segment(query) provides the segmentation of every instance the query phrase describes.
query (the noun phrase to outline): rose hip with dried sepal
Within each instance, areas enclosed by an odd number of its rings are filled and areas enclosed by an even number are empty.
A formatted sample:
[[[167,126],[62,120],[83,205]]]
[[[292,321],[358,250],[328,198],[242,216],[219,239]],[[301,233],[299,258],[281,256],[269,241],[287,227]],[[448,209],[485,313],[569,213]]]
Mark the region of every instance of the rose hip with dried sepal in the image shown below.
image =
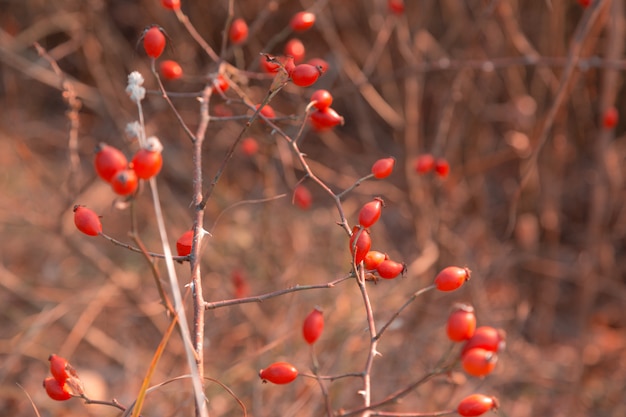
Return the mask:
[[[264,382],[268,381],[275,384],[287,384],[295,380],[298,375],[298,371],[294,366],[289,363],[285,362],[277,362],[270,365],[266,368],[259,371],[259,376]]]
[[[473,394],[464,398],[457,406],[457,413],[463,417],[478,417],[489,411],[498,409],[499,405],[498,401],[495,397],[491,397],[481,394]]]
[[[144,147],[138,151],[137,151],[132,160],[131,166],[138,178],[146,180],[152,178],[160,172],[163,162],[162,154],[163,146],[157,137],[153,136],[147,139]]]
[[[485,349],[476,347],[469,350],[464,353],[461,358],[462,367],[467,374],[478,377],[482,377],[491,373],[495,367],[498,359],[497,353]]]
[[[470,279],[471,275],[471,271],[467,268],[453,266],[449,266],[440,271],[436,277],[434,282],[437,289],[441,291],[452,291],[461,287],[464,283]]]
[[[372,226],[377,222],[380,217],[384,203],[382,199],[378,197],[362,206],[361,211],[360,209],[358,219],[360,225],[365,228],[368,228]]]
[[[402,263],[397,262],[390,259],[386,259],[377,266],[376,270],[381,278],[386,279],[393,279],[404,273],[406,270],[406,265]]]
[[[446,332],[449,339],[455,342],[461,342],[469,339],[474,335],[476,328],[476,318],[473,307],[469,305],[460,303],[455,305],[453,310],[449,315],[446,326]]]
[[[120,171],[127,168],[128,164],[128,161],[125,155],[118,149],[105,143],[101,142],[96,146],[95,151],[94,164],[96,172],[105,182],[110,182],[115,174]]]
[[[147,55],[152,58],[157,58],[161,55],[165,48],[166,42],[166,38],[163,30],[161,27],[154,25],[144,31],[143,36],[143,43],[144,49]]]
[[[102,231],[102,225],[99,216],[92,210],[80,205],[75,205],[73,209],[74,215],[74,222],[79,231],[87,235],[91,236],[95,236],[99,235]]]

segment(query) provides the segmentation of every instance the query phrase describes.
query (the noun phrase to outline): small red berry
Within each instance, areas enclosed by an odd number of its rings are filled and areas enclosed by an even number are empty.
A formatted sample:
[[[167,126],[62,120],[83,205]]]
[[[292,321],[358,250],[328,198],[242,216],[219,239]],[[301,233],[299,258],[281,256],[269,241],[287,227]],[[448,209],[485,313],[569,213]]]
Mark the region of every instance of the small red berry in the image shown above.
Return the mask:
[[[450,340],[456,342],[464,341],[470,339],[473,335],[476,329],[476,317],[472,306],[465,304],[457,304],[451,314],[449,315],[446,327],[446,332]]]
[[[336,126],[344,123],[343,117],[338,114],[335,110],[329,107],[322,110],[318,110],[311,113],[310,118],[311,123],[313,127],[316,131],[322,131],[330,129]]]
[[[497,353],[480,348],[472,348],[463,354],[461,360],[463,368],[467,374],[478,377],[486,376],[492,372],[496,365],[498,357],[497,358]]]
[[[153,136],[147,139],[145,147],[136,152],[132,160],[131,165],[138,178],[146,180],[152,178],[160,172],[163,163],[162,152],[163,147],[158,138]]]
[[[405,272],[406,268],[405,264],[396,262],[390,259],[387,259],[380,263],[376,269],[380,277],[386,279],[393,279]]]
[[[418,156],[415,162],[415,169],[418,174],[423,174],[427,173],[433,169],[435,165],[435,161],[434,157],[430,154],[425,154]]]
[[[95,152],[94,164],[96,172],[104,181],[109,182],[117,172],[127,168],[128,164],[126,156],[118,149],[103,143],[96,145]]]
[[[308,344],[312,344],[316,342],[319,337],[320,337],[324,327],[324,319],[322,311],[317,307],[308,314],[303,323],[303,336],[305,340]]]
[[[361,209],[359,213],[359,223],[362,227],[366,228],[370,227],[377,222],[380,217],[384,203],[381,198],[375,198],[374,200],[365,204]]]
[[[609,107],[605,112],[603,116],[602,123],[604,128],[607,129],[613,129],[617,124],[619,119],[619,115],[618,110],[614,107]]]
[[[458,405],[457,411],[460,416],[465,417],[477,417],[491,410],[496,410],[499,406],[498,401],[495,397],[491,397],[481,394],[473,394],[463,399]]]
[[[137,175],[134,170],[130,169],[126,169],[121,171],[120,171],[115,175],[111,181],[111,185],[115,193],[120,195],[125,196],[132,194],[137,190],[138,184],[138,179]]]
[[[320,58],[311,58],[307,63],[319,69],[321,73],[322,74],[323,74],[328,70],[329,66],[328,62]]]
[[[146,54],[152,58],[158,58],[162,53],[165,47],[166,43],[166,39],[164,34],[162,28],[156,26],[152,26],[144,32],[143,37],[143,43]]]
[[[231,280],[233,284],[234,288],[234,298],[242,298],[248,296],[250,290],[247,278],[244,274],[240,269],[234,269],[231,275]]]
[[[461,354],[463,354],[473,348],[480,348],[494,352],[497,352],[505,348],[506,340],[506,334],[504,330],[495,328],[490,326],[480,326],[475,331],[471,338],[467,341],[463,347]]]
[[[375,178],[380,179],[388,177],[392,173],[395,163],[395,158],[390,157],[388,158],[383,158],[376,161],[372,166],[371,171]]]
[[[300,32],[305,31],[311,28],[314,25],[316,18],[314,13],[303,11],[295,14],[290,21],[290,26],[293,31]]]
[[[367,270],[376,270],[379,265],[388,258],[384,253],[377,251],[369,251],[366,255],[364,259],[364,264]]]
[[[193,240],[193,230],[189,230],[184,233],[179,238],[176,243],[177,252],[178,256],[188,256],[191,252]]]
[[[277,384],[287,384],[295,380],[298,375],[298,371],[294,366],[289,363],[285,362],[277,362],[272,364],[266,368],[259,371],[259,376],[264,382],[268,381]]]
[[[102,227],[100,219],[98,215],[93,211],[83,206],[75,205],[73,209],[74,215],[74,222],[79,231],[90,236],[95,236],[99,235],[102,231]]]
[[[349,242],[350,248],[351,253],[354,259],[355,264],[360,264],[364,259],[371,247],[371,238],[368,230],[364,229],[359,226],[354,226],[352,232]]]
[[[168,80],[175,80],[180,79],[183,75],[183,70],[181,66],[177,62],[173,60],[165,60],[160,63],[160,72],[162,77]]]
[[[294,58],[294,63],[300,63],[304,58],[306,51],[303,42],[295,37],[287,42],[284,48],[284,53],[286,56],[290,56]]]
[[[299,185],[294,189],[293,196],[293,202],[299,207],[303,210],[307,210],[311,207],[312,203],[312,196],[309,190],[303,185]]]
[[[55,354],[51,354],[48,359],[50,363],[50,370],[52,375],[60,384],[64,384],[68,377],[66,368],[68,364],[67,360]]]
[[[172,10],[176,10],[180,9],[181,5],[180,0],[161,0],[161,3],[164,8]]]
[[[268,59],[268,57],[264,55],[261,55],[259,59],[260,65],[262,70],[266,73],[272,74],[278,72],[281,66],[280,60],[278,58],[274,59]]]
[[[43,384],[47,394],[51,399],[59,401],[64,401],[73,398],[69,391],[66,384],[64,382],[62,383],[53,377],[48,377],[44,379]]]
[[[438,176],[443,178],[447,176],[450,170],[450,168],[449,164],[447,160],[443,158],[439,158],[435,161],[434,168],[435,172]]]
[[[331,93],[323,89],[321,89],[314,92],[311,97],[311,102],[314,102],[313,106],[319,110],[323,110],[327,108],[332,104],[333,100]]]
[[[449,266],[440,271],[436,277],[434,282],[437,289],[441,291],[452,291],[457,289],[461,287],[464,283],[470,279],[471,272],[468,268],[464,268],[453,266]]]
[[[259,146],[255,138],[251,137],[245,137],[241,142],[241,151],[244,155],[248,156],[252,156],[258,152]]]
[[[588,7],[591,3],[591,0],[578,0],[578,3],[584,8]]]
[[[298,86],[305,87],[311,86],[316,82],[320,75],[320,70],[312,65],[306,64],[300,64],[295,66],[295,67],[291,73],[291,78],[294,84]]]
[[[400,14],[404,13],[405,7],[404,0],[388,0],[388,9],[395,14],[401,15]]]
[[[247,24],[244,19],[238,18],[233,21],[229,30],[229,37],[232,43],[236,45],[240,44],[246,41],[248,36],[249,29]]]
[[[228,82],[222,74],[218,74],[214,81],[212,89],[212,93],[216,94],[221,92],[222,93],[226,92],[229,88],[230,86]]]
[[[266,104],[262,109],[261,108],[260,114],[267,118],[272,119],[276,117],[275,111],[274,111],[272,107]],[[256,106],[257,110],[260,106],[260,104]]]

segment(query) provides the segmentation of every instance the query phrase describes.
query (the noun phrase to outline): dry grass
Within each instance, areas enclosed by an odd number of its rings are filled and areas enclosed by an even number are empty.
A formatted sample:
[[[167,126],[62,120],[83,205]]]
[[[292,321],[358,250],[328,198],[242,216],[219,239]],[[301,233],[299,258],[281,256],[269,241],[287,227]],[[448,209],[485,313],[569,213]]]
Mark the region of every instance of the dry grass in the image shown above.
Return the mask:
[[[382,323],[416,290],[430,283],[437,270],[449,264],[468,265],[474,272],[471,284],[454,294],[429,294],[404,312],[397,326],[382,339],[374,369],[374,400],[382,398],[428,371],[448,345],[442,328],[450,305],[459,300],[474,304],[480,323],[502,327],[508,332],[508,346],[493,375],[482,381],[456,374],[429,382],[389,410],[428,411],[450,408],[467,393],[478,391],[497,395],[507,416],[622,416],[626,414],[626,290],[624,180],[624,121],[613,130],[602,129],[601,114],[609,106],[626,109],[622,85],[625,9],[622,1],[605,1],[585,11],[574,1],[407,1],[407,14],[397,19],[387,14],[385,1],[323,2],[316,28],[301,35],[309,57],[320,56],[332,67],[315,87],[330,89],[347,124],[326,134],[307,132],[302,147],[313,169],[334,190],[344,189],[369,171],[372,161],[390,155],[397,157],[396,171],[388,180],[365,182],[345,199],[344,210],[353,224],[360,205],[379,194],[388,203],[380,223],[371,230],[375,247],[410,265],[407,277],[369,286],[376,319]],[[115,195],[93,174],[92,148],[101,140],[131,152],[123,127],[137,116],[124,91],[128,71],[141,70],[154,90],[145,56],[134,46],[143,27],[155,22],[165,27],[174,45],[165,54],[183,64],[188,78],[166,86],[173,91],[198,91],[215,66],[159,1],[46,1],[2,2],[0,17],[0,175],[0,299],[3,305],[0,330],[0,414],[35,415],[19,383],[32,397],[43,416],[119,416],[114,410],[75,401],[52,403],[41,388],[50,352],[69,358],[86,382],[89,397],[131,403],[168,322],[143,257],[77,232],[72,225],[71,206],[85,203],[102,215],[106,233],[128,241],[129,212],[114,208]],[[242,270],[254,295],[299,284],[325,283],[349,271],[347,239],[330,198],[313,184],[314,208],[303,213],[288,198],[302,172],[284,144],[260,123],[251,130],[262,146],[254,159],[236,154],[207,206],[206,225],[214,234],[201,252],[205,297],[209,302],[233,297],[232,270]],[[309,352],[300,336],[301,320],[315,304],[324,308],[327,328],[317,347],[322,374],[361,371],[368,349],[365,315],[357,286],[350,280],[328,290],[300,292],[265,301],[209,311],[206,317],[206,375],[221,380],[242,399],[253,416],[321,416],[325,410],[317,383],[308,378],[286,387],[260,384],[256,371],[274,360],[287,359],[305,371],[310,367]],[[158,179],[172,243],[191,226],[191,145],[164,102],[154,94],[145,103],[148,133],[159,135],[165,146],[165,167]],[[236,0],[235,13],[252,23],[251,39],[235,58],[250,68],[260,51],[279,53],[284,41],[273,50],[264,49],[272,36],[284,28],[292,14],[309,4]],[[227,11],[225,1],[186,1],[183,9],[208,43],[218,48]],[[176,382],[149,396],[144,416],[190,415],[193,406],[188,383]],[[242,122],[211,122],[204,155],[206,180],[211,179]],[[83,104],[74,142],[58,77],[32,47],[38,41],[67,73]],[[155,373],[155,383],[187,373],[181,341],[174,337]],[[424,151],[447,157],[453,169],[446,180],[414,174],[413,159]],[[289,85],[271,104],[282,115],[302,114],[312,91]],[[138,196],[139,232],[151,250],[160,248],[147,188]],[[359,381],[343,378],[329,387],[334,409],[359,406]],[[206,385],[212,416],[242,416],[234,400],[216,384]],[[178,98],[173,101],[192,129],[198,121],[196,101]],[[255,102],[261,100],[270,84],[265,80],[237,80]],[[286,192],[286,198],[224,210],[243,200],[267,198]],[[297,120],[278,123],[294,134]],[[179,265],[181,280],[188,281],[188,266]],[[212,111],[225,101],[212,97]]]

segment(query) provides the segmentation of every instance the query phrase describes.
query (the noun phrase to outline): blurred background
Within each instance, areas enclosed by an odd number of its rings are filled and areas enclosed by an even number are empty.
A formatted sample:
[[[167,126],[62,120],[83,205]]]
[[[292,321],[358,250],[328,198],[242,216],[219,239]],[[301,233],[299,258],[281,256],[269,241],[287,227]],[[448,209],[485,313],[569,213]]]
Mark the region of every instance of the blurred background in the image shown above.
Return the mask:
[[[452,294],[428,293],[409,306],[381,341],[373,372],[373,401],[379,400],[428,373],[450,346],[444,328],[451,305],[460,301],[474,305],[479,323],[507,330],[507,345],[494,372],[484,380],[465,376],[460,369],[424,384],[386,411],[427,412],[454,408],[462,397],[474,391],[497,396],[507,416],[626,416],[626,211],[624,205],[625,122],[607,128],[603,118],[608,108],[626,109],[623,81],[625,4],[621,1],[600,0],[586,8],[576,0],[407,0],[404,14],[390,13],[386,0],[332,1],[234,1],[234,14],[250,24],[248,42],[228,52],[229,63],[256,72],[260,53],[281,54],[286,41],[296,36],[306,45],[306,59],[323,58],[330,68],[311,89],[289,85],[271,102],[286,133],[296,136],[312,91],[326,87],[334,96],[333,108],[345,118],[345,125],[320,134],[306,127],[300,144],[313,171],[337,193],[369,173],[374,160],[392,155],[398,162],[389,179],[366,181],[343,198],[343,209],[351,225],[356,223],[359,207],[379,195],[387,202],[380,222],[371,228],[373,247],[408,265],[406,277],[368,285],[376,322],[380,326],[417,290],[430,284],[438,270],[448,265],[467,266],[474,272],[470,283]],[[35,416],[28,394],[42,416],[117,416],[120,410],[74,400],[60,403],[49,400],[41,386],[51,352],[68,358],[84,381],[89,398],[131,404],[168,323],[146,261],[140,255],[78,232],[73,225],[72,206],[83,203],[101,215],[105,233],[129,243],[130,212],[93,170],[93,148],[102,141],[122,149],[130,157],[137,146],[125,136],[125,126],[139,117],[124,90],[129,71],[140,70],[153,93],[158,88],[139,40],[144,27],[156,23],[168,31],[169,45],[161,59],[177,59],[186,74],[181,80],[166,82],[168,92],[197,93],[218,68],[173,14],[154,0],[0,0],[0,315],[0,414],[7,416]],[[292,191],[304,173],[282,139],[261,122],[249,130],[260,146],[254,156],[236,152],[208,203],[205,228],[213,233],[202,249],[203,284],[207,301],[259,294],[296,285],[326,283],[349,273],[348,237],[336,223],[340,218],[333,200],[314,182],[303,181],[312,194],[312,206],[306,211],[291,203]],[[333,288],[293,293],[265,301],[206,312],[206,375],[228,386],[246,405],[250,416],[325,416],[324,400],[315,379],[301,378],[286,387],[261,383],[256,372],[276,360],[287,360],[310,374],[309,348],[301,338],[301,322],[316,304],[323,309],[327,326],[316,347],[322,375],[362,371],[369,346],[363,302],[355,282],[346,281]],[[147,133],[161,138],[165,163],[158,182],[171,244],[192,225],[192,145],[163,99],[151,92],[144,103]],[[228,13],[228,1],[183,1],[182,11],[208,43],[219,52]],[[149,395],[143,416],[190,416],[194,407],[189,383],[176,381]],[[245,121],[211,120],[203,153],[205,180],[208,184]],[[143,187],[135,202],[138,232],[150,250],[161,251],[148,189]],[[154,384],[188,372],[178,335],[171,339],[154,376]],[[344,378],[327,385],[334,411],[361,405],[359,379]],[[206,383],[211,416],[243,416],[237,402],[218,384]],[[232,71],[229,77],[254,102],[261,102],[272,82],[266,77]],[[452,169],[446,178],[415,173],[415,157],[426,152],[448,160]],[[32,46],[37,41],[57,63],[82,103],[74,120],[64,97],[63,80]],[[214,94],[209,105],[211,115],[247,115],[232,88],[226,94],[233,102]],[[198,127],[199,107],[193,96],[178,95],[172,101],[192,131]],[[291,33],[287,27],[293,14],[306,8],[317,13],[316,25],[307,32]],[[188,264],[176,265],[182,285],[189,280]]]

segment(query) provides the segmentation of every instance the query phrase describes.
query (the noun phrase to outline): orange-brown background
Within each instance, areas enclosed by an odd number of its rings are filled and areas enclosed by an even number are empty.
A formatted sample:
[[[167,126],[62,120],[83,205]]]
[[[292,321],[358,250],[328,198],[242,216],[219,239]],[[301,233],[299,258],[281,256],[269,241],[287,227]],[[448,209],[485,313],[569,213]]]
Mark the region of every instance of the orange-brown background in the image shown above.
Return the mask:
[[[450,264],[466,265],[474,271],[470,284],[453,294],[428,294],[407,308],[380,344],[373,374],[375,401],[428,372],[448,346],[443,328],[450,306],[458,300],[474,304],[480,324],[502,327],[508,334],[508,345],[492,375],[482,381],[455,373],[424,385],[387,410],[426,412],[452,408],[466,393],[481,392],[497,396],[507,416],[622,416],[626,414],[626,290],[624,186],[625,123],[606,131],[600,123],[602,111],[612,105],[626,110],[622,82],[625,12],[622,1],[603,1],[596,16],[573,0],[539,1],[407,0],[406,14],[397,19],[387,13],[385,0],[322,1],[315,28],[300,35],[310,57],[323,57],[331,67],[315,86],[330,89],[347,124],[323,135],[306,130],[302,146],[314,171],[334,190],[340,191],[368,172],[375,159],[391,155],[398,159],[394,175],[383,181],[367,181],[344,198],[344,209],[352,225],[360,205],[379,195],[388,203],[380,222],[371,229],[375,248],[409,264],[407,277],[368,286],[379,326],[416,290],[430,283],[438,269]],[[157,23],[165,28],[172,41],[164,56],[181,62],[186,79],[166,84],[171,91],[198,91],[215,67],[170,12],[161,8],[157,0],[0,1],[0,315],[0,414],[35,416],[25,390],[43,416],[114,416],[120,412],[100,406],[85,406],[78,400],[55,404],[41,389],[50,352],[67,356],[83,377],[91,398],[131,403],[167,323],[147,265],[139,255],[75,231],[70,207],[84,203],[102,215],[105,232],[126,241],[130,215],[114,206],[115,194],[93,174],[93,147],[102,140],[131,154],[135,145],[125,139],[124,126],[138,117],[124,90],[128,71],[141,70],[149,89],[155,88],[146,57],[136,43],[144,26]],[[213,232],[202,250],[205,297],[209,302],[233,297],[232,272],[238,268],[247,278],[252,295],[300,284],[327,283],[349,270],[348,237],[335,223],[339,218],[330,198],[311,182],[306,183],[314,196],[313,208],[303,212],[291,204],[289,193],[302,173],[282,140],[260,124],[251,131],[262,147],[253,159],[236,153],[208,205],[205,227]],[[325,310],[326,330],[316,347],[323,374],[361,371],[368,347],[364,308],[356,284],[346,281],[336,288],[291,294],[260,303],[215,310],[206,314],[206,374],[229,386],[255,416],[324,416],[322,397],[314,380],[302,378],[290,386],[261,385],[256,372],[275,360],[289,360],[305,373],[310,367],[308,349],[300,335],[301,320],[317,304]],[[191,145],[166,105],[156,94],[143,102],[148,133],[161,137],[166,164],[158,180],[171,242],[191,225]],[[251,23],[251,35],[237,56],[248,67],[261,52],[280,53],[284,40],[268,51],[266,43],[286,26],[292,14],[312,4],[289,1],[235,1],[235,13]],[[183,9],[203,37],[218,50],[228,5],[223,1],[183,1]],[[148,397],[144,416],[191,415],[190,385],[175,382]],[[205,181],[209,181],[243,123],[213,121],[209,127],[204,154]],[[38,41],[59,64],[82,99],[75,153],[59,79],[33,47]],[[154,383],[187,373],[181,345],[177,336],[170,343],[153,379]],[[414,174],[413,159],[424,151],[448,158],[453,169],[446,180]],[[312,90],[289,85],[271,104],[282,115],[302,115]],[[139,232],[150,249],[159,251],[153,211],[146,188],[137,197]],[[359,380],[346,378],[328,386],[335,410],[359,405]],[[207,384],[211,415],[242,416],[235,402],[218,385]],[[173,101],[193,131],[198,121],[198,102],[180,98]],[[262,99],[269,82],[236,79],[255,102]],[[268,198],[284,193],[288,196],[268,203],[229,207],[244,200]],[[573,51],[583,62],[571,73],[566,69]],[[290,135],[297,131],[298,119],[279,122]],[[185,264],[177,268],[182,282],[190,276]],[[555,110],[554,125],[546,129],[545,120]],[[225,101],[213,96],[212,113]],[[232,104],[233,113],[246,114],[242,105]],[[530,172],[519,195],[520,178]]]

